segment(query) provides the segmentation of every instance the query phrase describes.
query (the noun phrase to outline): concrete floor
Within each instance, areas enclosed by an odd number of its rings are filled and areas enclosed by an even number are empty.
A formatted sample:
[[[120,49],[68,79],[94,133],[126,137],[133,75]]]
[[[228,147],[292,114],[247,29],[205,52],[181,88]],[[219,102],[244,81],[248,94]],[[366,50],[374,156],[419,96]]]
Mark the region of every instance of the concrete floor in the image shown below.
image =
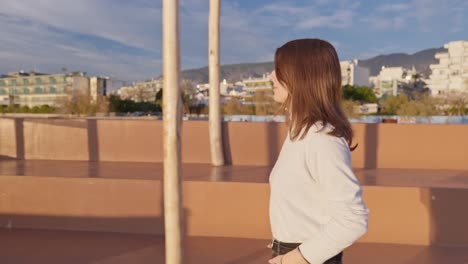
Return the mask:
[[[45,263],[49,264],[68,263],[116,264],[121,263],[164,263],[164,237],[151,235],[71,231],[12,229],[2,228],[0,232],[0,264]],[[162,163],[109,162],[49,161],[33,161],[4,160],[0,162],[0,175],[8,175],[48,177],[70,177],[74,178],[91,177],[118,179],[162,179],[163,172]],[[346,264],[364,264],[368,263],[391,264],[399,263],[418,264],[459,264],[468,263],[468,247],[415,246],[372,243],[358,243],[346,250],[344,259]],[[257,239],[223,238],[215,237],[188,237],[185,241],[185,263],[191,264],[206,263],[222,263],[233,264],[266,263],[271,253],[266,247],[268,241]],[[468,172],[459,170],[414,170],[384,169],[372,170],[356,169],[355,173],[363,185],[454,188],[468,189]],[[183,179],[189,181],[214,181],[267,183],[271,166],[228,166],[217,168],[201,164],[183,164]]]
[[[0,160],[0,175],[17,175],[59,177],[92,177],[120,179],[149,179],[160,180],[163,176],[163,168],[161,163],[115,162],[58,161],[25,160]],[[460,170],[435,170],[413,169],[362,169],[356,168],[355,173],[362,185],[373,186],[396,186],[415,187],[468,188],[468,171]],[[213,167],[208,164],[182,164],[183,179],[190,181],[216,181],[239,182],[250,182],[267,183],[272,166],[235,166]]]
[[[0,264],[24,264],[35,263],[60,264],[64,263],[71,264],[125,264],[129,263],[142,264],[164,263],[164,240],[163,236],[107,233],[67,231],[39,230],[4,229],[0,231]],[[345,250],[344,263],[349,264],[393,264],[397,263],[420,264],[459,264],[468,263],[468,247],[437,247],[379,244],[358,243]],[[236,264],[267,263],[271,254],[271,250],[265,247],[269,242],[265,240],[232,238],[206,237],[189,237],[185,239],[184,255],[184,263],[191,264],[212,263]]]

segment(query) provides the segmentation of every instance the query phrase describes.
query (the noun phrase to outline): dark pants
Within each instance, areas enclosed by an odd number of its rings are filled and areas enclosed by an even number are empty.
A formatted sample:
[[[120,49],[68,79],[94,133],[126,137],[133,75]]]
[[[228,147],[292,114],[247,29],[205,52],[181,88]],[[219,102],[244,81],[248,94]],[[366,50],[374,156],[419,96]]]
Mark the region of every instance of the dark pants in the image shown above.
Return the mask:
[[[272,256],[275,257],[279,255],[283,255],[297,248],[300,244],[301,243],[285,243],[274,240],[273,243],[272,252]],[[340,253],[329,259],[322,264],[342,264],[342,260],[343,252],[340,252]]]

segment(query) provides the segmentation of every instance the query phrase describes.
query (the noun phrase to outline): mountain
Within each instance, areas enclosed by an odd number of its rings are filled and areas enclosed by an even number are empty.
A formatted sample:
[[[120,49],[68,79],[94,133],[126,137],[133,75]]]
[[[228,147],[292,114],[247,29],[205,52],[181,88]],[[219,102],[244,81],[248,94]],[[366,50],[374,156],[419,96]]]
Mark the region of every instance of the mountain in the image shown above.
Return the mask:
[[[412,68],[413,66],[426,77],[428,77],[430,73],[429,65],[439,63],[434,57],[437,52],[447,51],[443,48],[431,48],[412,54],[398,53],[386,55],[381,55],[365,60],[359,60],[359,65],[370,69],[371,76],[378,75],[382,66],[390,67],[399,66],[406,68]],[[233,82],[241,80],[242,78],[255,77],[260,77],[265,73],[273,71],[273,62],[265,62],[261,63],[248,63],[225,65],[220,66],[220,80],[226,79],[229,82]],[[181,73],[182,79],[188,79],[198,83],[207,83],[209,80],[208,67],[203,67],[203,68],[184,70]]]
[[[264,74],[273,70],[273,62],[266,62],[262,63],[248,63],[225,65],[221,65],[220,70],[220,78],[221,80],[225,79],[229,82],[239,81],[244,78],[253,77],[260,77]],[[191,80],[197,83],[207,83],[209,80],[208,67],[204,67],[202,68],[186,70],[181,72],[181,78]]]
[[[405,68],[411,68],[414,66],[417,71],[422,73],[426,77],[428,77],[431,71],[430,70],[429,65],[439,63],[434,57],[435,53],[446,51],[446,49],[442,48],[434,48],[432,49],[427,49],[410,55],[403,53],[398,53],[386,55],[381,55],[365,60],[360,60],[359,65],[370,69],[370,75],[373,76],[378,75],[382,66],[391,67],[401,66]]]

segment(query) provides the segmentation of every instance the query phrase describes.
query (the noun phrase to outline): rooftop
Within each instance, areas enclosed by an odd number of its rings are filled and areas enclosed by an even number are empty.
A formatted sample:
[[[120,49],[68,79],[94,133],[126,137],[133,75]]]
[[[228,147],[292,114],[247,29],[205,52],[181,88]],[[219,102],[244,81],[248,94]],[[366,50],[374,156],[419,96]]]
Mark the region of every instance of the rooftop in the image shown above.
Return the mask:
[[[115,120],[0,118],[0,223],[1,263],[164,263],[164,229],[162,143],[162,122],[155,120]],[[345,250],[345,263],[468,263],[468,211],[460,209],[468,198],[467,125],[445,125],[352,124],[359,147],[352,154],[354,171],[363,186],[363,199],[370,210],[369,230],[356,244]],[[268,177],[287,132],[283,123],[224,122],[223,127],[227,158],[230,165],[219,167],[209,166],[210,156],[206,121],[185,121],[182,130],[182,179],[185,240],[185,263],[265,263],[271,252],[265,247],[271,237],[268,218],[269,185]]]

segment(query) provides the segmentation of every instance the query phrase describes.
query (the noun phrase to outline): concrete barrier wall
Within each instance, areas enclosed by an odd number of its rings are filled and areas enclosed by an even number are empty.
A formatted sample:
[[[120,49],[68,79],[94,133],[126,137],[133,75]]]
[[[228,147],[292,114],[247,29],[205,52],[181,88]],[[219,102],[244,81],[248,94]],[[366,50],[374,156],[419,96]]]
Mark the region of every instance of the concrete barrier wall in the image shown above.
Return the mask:
[[[0,226],[8,228],[29,228],[79,230],[163,234],[164,227],[161,181],[116,179],[12,176],[1,176],[0,181]],[[468,245],[468,230],[465,225],[468,221],[468,211],[462,210],[460,202],[468,200],[468,189],[442,189],[364,186],[364,199],[370,211],[369,229],[367,234],[360,239],[361,242],[371,242],[422,245],[438,244],[443,245]],[[199,182],[183,182],[183,190],[184,224],[187,235],[271,239],[268,213],[269,187],[267,183]]]
[[[0,159],[76,160],[110,161],[162,162],[162,122],[147,120],[42,119],[0,118]],[[357,168],[399,168],[434,169],[468,169],[468,125],[427,125],[423,124],[413,125],[383,124],[354,124],[355,142],[360,145],[353,153],[353,166]],[[273,165],[288,131],[284,123],[269,123],[229,122],[223,124],[224,144],[227,162],[236,165]],[[182,157],[184,163],[210,163],[208,121],[184,121],[182,128]]]

